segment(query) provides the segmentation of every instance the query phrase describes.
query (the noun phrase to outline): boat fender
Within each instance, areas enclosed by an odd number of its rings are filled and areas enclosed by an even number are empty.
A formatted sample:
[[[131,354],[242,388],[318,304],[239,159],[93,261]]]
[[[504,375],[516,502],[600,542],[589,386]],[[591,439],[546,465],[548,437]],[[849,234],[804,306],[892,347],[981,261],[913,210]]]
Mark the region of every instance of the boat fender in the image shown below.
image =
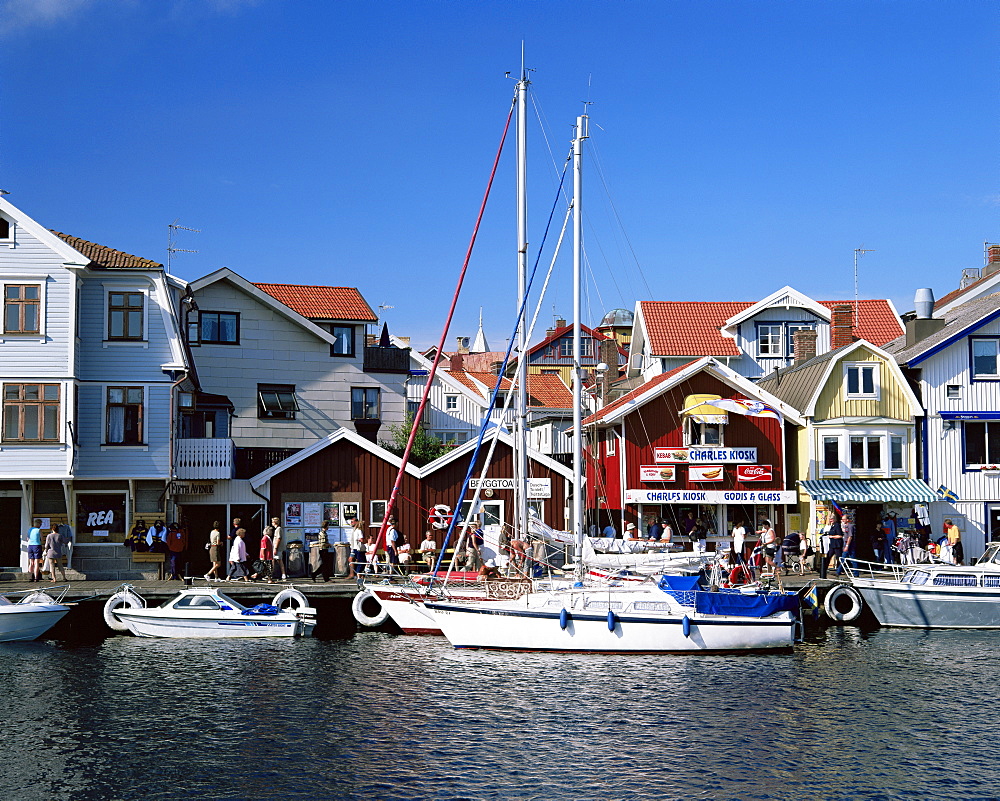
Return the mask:
[[[357,622],[366,627],[377,627],[383,624],[389,617],[388,613],[376,596],[368,590],[363,590],[356,595],[352,603],[352,612]],[[364,607],[378,609],[374,614],[369,614]]]
[[[691,631],[691,623],[689,618],[686,614],[682,619],[682,631],[685,638],[689,638]]]
[[[560,611],[559,620],[560,628],[564,630],[567,628],[570,619],[570,615],[568,611],[564,608]]]
[[[859,617],[863,608],[863,600],[857,590],[847,585],[838,585],[829,591],[824,600],[824,610],[827,616],[836,622],[851,622]]]
[[[278,592],[271,601],[271,605],[283,609],[290,605],[295,607],[295,610],[310,606],[307,599],[299,590],[289,587]],[[289,604],[284,602],[292,602]]]
[[[610,632],[614,632],[616,623],[616,619],[615,615],[613,611],[609,610],[607,618],[607,622],[608,628]]]
[[[129,627],[115,616],[114,610],[124,607],[131,608],[142,608],[144,605],[140,597],[128,590],[123,590],[113,594],[104,605],[103,616],[106,623],[112,630],[120,632],[129,632]]]

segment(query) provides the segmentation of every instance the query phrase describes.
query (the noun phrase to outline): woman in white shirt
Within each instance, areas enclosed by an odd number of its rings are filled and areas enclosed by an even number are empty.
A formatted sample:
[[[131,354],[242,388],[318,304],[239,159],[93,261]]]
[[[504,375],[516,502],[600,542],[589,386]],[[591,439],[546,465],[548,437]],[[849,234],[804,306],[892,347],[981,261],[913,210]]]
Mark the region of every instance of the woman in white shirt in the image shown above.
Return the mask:
[[[241,528],[236,531],[236,535],[233,539],[233,543],[229,553],[230,577],[226,581],[235,580],[249,581],[247,577],[248,573],[246,565],[247,555],[245,540],[246,530]]]

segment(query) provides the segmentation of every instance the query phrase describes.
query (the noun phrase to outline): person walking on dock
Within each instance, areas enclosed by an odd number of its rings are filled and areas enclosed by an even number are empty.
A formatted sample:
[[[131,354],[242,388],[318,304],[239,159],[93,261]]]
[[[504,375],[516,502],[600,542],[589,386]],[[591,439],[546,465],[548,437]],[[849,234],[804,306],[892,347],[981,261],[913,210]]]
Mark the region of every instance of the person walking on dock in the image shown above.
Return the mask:
[[[167,540],[170,575],[170,580],[182,580],[183,558],[187,550],[188,538],[187,530],[175,522],[170,524],[167,535]]]
[[[66,581],[66,574],[61,564],[62,548],[57,531],[51,529],[46,537],[45,546],[45,561],[43,572],[50,572],[52,584],[57,582],[56,573],[57,567],[62,574],[62,581]]]
[[[221,545],[222,537],[219,521],[214,521],[209,537],[208,549],[209,553],[209,559],[212,564],[211,570],[203,576],[207,580],[217,580],[222,578],[220,574],[222,563]]]
[[[272,517],[270,526],[265,528],[272,540],[274,554],[271,563],[271,575],[276,580],[282,580],[285,576],[284,561],[285,549],[286,545],[278,517]]]
[[[43,544],[41,532],[42,521],[36,518],[33,525],[29,530],[27,534],[27,545],[29,582],[37,582],[41,580],[41,567],[43,548]]]
[[[351,528],[349,534],[350,555],[349,560],[349,573],[348,578],[355,578],[359,573],[364,571],[364,566],[366,561],[365,554],[365,544],[363,527],[363,523],[354,517],[350,522]]]
[[[226,581],[234,581],[238,580],[247,581],[248,572],[246,568],[247,553],[245,545],[246,530],[240,527],[236,532],[229,555],[229,577]]]

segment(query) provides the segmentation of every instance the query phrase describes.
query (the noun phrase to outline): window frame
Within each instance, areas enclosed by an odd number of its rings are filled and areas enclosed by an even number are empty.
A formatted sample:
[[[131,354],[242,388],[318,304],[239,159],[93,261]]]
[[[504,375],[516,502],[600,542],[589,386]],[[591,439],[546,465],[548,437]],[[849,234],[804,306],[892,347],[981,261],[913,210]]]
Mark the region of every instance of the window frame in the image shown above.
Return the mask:
[[[892,434],[888,434],[887,447],[888,452],[887,457],[889,472],[894,473],[905,472],[907,459],[906,458],[906,437],[901,434]],[[899,464],[897,466],[894,460],[895,454],[894,446],[897,442],[899,445]]]
[[[356,340],[356,330],[354,325],[331,324],[326,327],[329,333],[340,342],[340,337],[337,332],[341,330],[349,331],[349,350],[342,352],[337,350],[338,345],[334,344],[330,344],[330,356],[349,358],[355,357],[357,353]]]
[[[13,242],[14,238],[15,223],[4,215],[0,215],[0,242]],[[6,223],[7,231],[4,233],[1,226]]]
[[[865,361],[861,362],[843,362],[843,387],[845,400],[880,400],[881,394],[881,387],[880,383],[881,371],[879,362]],[[865,391],[864,382],[864,372],[871,370],[871,380],[872,388],[870,392]],[[857,371],[857,392],[851,392],[851,374]]]
[[[126,288],[106,288],[106,313],[107,317],[106,340],[110,342],[141,342],[146,340],[146,292],[140,289]],[[128,310],[138,310],[140,316],[139,325],[140,330],[138,335],[133,335],[128,324]],[[113,331],[115,316],[119,312],[123,312],[123,334],[119,336],[114,335]],[[116,295],[123,295],[124,305],[112,305],[112,298]],[[128,297],[137,296],[141,299],[141,303],[136,307],[128,303]]]
[[[983,420],[969,421],[962,421],[962,458],[964,471],[969,472],[981,471],[987,466],[1000,464],[1000,420]],[[978,461],[970,461],[969,449],[970,431],[973,427],[982,426],[982,455],[985,459]],[[995,429],[994,437],[997,441],[991,449],[990,444],[990,427],[991,423]],[[997,456],[996,460],[991,460],[990,456]]]
[[[869,473],[884,472],[883,461],[883,445],[885,437],[881,435],[865,434],[848,434],[848,465],[851,472]],[[854,446],[856,441],[860,441],[860,446],[861,465],[855,465],[855,451]],[[877,463],[872,465],[872,458],[873,454]]]
[[[241,316],[239,312],[206,310],[201,310],[198,315],[198,333],[197,338],[198,344],[217,345],[240,345],[241,333]],[[222,329],[221,320],[221,315],[227,315],[235,318],[235,322],[234,331],[235,339],[231,340],[219,339],[208,339],[205,335],[206,330],[205,321],[206,315],[215,315],[217,319],[216,321],[217,331],[221,333]]]
[[[0,391],[0,404],[2,408],[0,420],[0,441],[10,444],[50,444],[62,442],[62,402],[63,396],[62,385],[58,383],[30,382],[4,382]],[[24,437],[25,419],[25,410],[28,406],[37,408],[38,437],[28,438]],[[8,408],[12,406],[18,408],[18,436],[11,438],[7,437]],[[53,437],[45,437],[45,412],[46,408],[55,408],[55,431]],[[25,387],[38,387],[39,399],[25,398]],[[7,397],[9,387],[18,387],[18,398],[11,399]],[[55,388],[56,399],[45,398],[45,390]]]
[[[145,437],[145,403],[147,394],[144,386],[130,385],[107,385],[104,391],[104,434],[103,445],[114,447],[141,446],[146,444]],[[122,439],[117,441],[111,438],[112,409],[123,408]],[[137,408],[135,424],[135,433],[133,438],[127,438],[128,426],[128,408]],[[124,400],[120,402],[112,402],[111,393],[116,390],[122,391]],[[129,395],[133,392],[140,392],[140,398],[138,403],[129,401]]]
[[[19,335],[39,336],[42,332],[43,285],[38,283],[11,280],[3,282],[0,292],[2,296],[3,308],[2,336]],[[37,296],[34,300],[26,298],[8,298],[8,291],[12,288],[17,288],[24,290],[32,288],[37,291]],[[18,328],[11,330],[7,329],[8,307],[12,305],[19,309],[18,315],[19,319]],[[24,309],[29,306],[35,306],[35,328],[27,330],[24,326]]]
[[[779,323],[761,322],[756,324],[756,342],[757,356],[764,358],[785,358],[784,341],[785,327],[783,323]],[[764,334],[764,330],[768,330],[766,338],[769,348],[773,347],[777,347],[777,352],[766,352],[763,348],[763,344],[765,340]],[[777,333],[776,339],[774,333],[775,329]]]
[[[704,423],[696,420],[692,417],[686,417],[684,423],[684,445],[690,447],[725,447],[725,425],[720,423]],[[705,432],[710,429],[718,429],[718,442],[705,442]],[[697,431],[697,437],[694,436]]]
[[[458,411],[458,394],[447,394],[444,396],[445,402],[445,411]]]
[[[841,440],[841,436],[822,436],[821,440],[822,448],[822,470],[826,473],[835,472],[839,473],[842,471],[841,448],[840,449]],[[835,451],[836,465],[831,467],[827,458],[831,455],[827,449],[827,445],[832,442],[835,446]]]
[[[1000,337],[992,336],[969,337],[969,362],[970,376],[972,381],[995,381],[1000,380]],[[981,373],[977,372],[976,363],[977,358],[976,353],[976,345],[980,343],[986,343],[987,341],[993,345],[993,353],[994,371],[991,373]]]
[[[369,528],[380,528],[386,517],[385,513],[388,506],[388,500],[369,500]],[[381,505],[379,514],[376,516],[376,505]]]
[[[945,388],[946,400],[962,400],[962,385],[958,384],[947,384]]]
[[[257,418],[265,420],[279,420],[283,419],[294,420],[300,410],[297,397],[295,385],[264,383],[257,383]],[[265,394],[273,394],[274,408],[269,404],[269,400],[265,399]],[[282,399],[279,395],[291,395],[290,399]]]
[[[381,394],[380,387],[365,386],[351,386],[351,406],[350,411],[352,420],[381,420]],[[374,393],[376,398],[374,405],[375,414],[368,413],[370,406],[370,402],[368,398],[369,393]],[[357,398],[357,393],[361,393],[361,399]],[[358,403],[363,404],[359,409]],[[360,410],[361,414],[357,414]]]

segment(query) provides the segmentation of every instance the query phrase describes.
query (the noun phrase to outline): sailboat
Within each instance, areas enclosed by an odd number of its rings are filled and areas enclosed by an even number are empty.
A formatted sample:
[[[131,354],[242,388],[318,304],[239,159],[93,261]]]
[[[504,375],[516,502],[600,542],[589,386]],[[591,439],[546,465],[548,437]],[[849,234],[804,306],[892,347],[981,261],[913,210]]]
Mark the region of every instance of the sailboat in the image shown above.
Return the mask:
[[[756,589],[705,591],[699,585],[699,576],[666,576],[627,587],[622,581],[586,587],[583,580],[582,421],[581,344],[580,320],[582,247],[583,143],[588,137],[588,115],[578,116],[573,148],[574,201],[574,320],[573,324],[574,484],[572,519],[578,580],[567,589],[537,589],[513,600],[473,601],[428,600],[424,605],[454,647],[531,651],[604,652],[709,652],[791,648],[801,633],[798,597],[793,593],[758,593]]]

